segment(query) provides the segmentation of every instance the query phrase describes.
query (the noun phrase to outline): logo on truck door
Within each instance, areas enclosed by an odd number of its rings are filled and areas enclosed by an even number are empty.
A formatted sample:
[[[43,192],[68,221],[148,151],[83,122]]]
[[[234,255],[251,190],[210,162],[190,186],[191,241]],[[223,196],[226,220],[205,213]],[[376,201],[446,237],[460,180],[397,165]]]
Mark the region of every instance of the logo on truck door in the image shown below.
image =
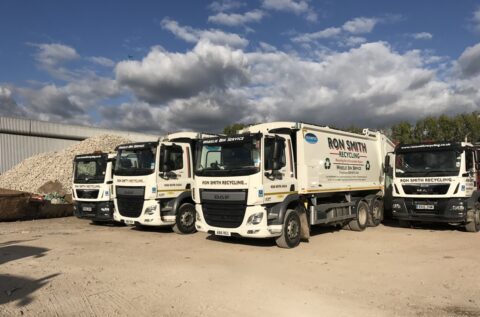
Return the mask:
[[[304,139],[305,137],[306,142],[311,143],[309,144],[314,144],[318,142],[318,140],[317,136],[312,133],[306,133]]]

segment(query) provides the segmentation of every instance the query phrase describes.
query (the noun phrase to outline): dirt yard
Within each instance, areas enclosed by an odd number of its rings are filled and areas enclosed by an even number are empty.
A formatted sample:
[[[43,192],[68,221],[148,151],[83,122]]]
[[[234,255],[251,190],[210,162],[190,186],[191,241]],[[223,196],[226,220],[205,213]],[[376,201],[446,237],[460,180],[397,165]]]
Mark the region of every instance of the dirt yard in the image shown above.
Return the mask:
[[[33,221],[0,223],[0,316],[290,316],[480,316],[480,234],[472,234],[448,227],[427,227],[410,229],[382,226],[360,233],[341,230],[316,230],[309,243],[302,243],[298,248],[289,250],[277,248],[273,241],[219,239],[200,233],[188,236],[180,236],[167,229],[140,231],[129,227],[95,226],[74,217]]]

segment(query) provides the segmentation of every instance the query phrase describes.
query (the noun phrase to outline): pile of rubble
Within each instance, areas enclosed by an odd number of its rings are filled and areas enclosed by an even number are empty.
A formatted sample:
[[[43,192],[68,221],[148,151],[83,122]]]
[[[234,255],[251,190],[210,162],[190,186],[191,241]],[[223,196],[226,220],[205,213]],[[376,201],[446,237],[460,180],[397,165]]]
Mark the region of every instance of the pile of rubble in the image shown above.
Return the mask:
[[[41,154],[28,158],[0,176],[0,188],[10,189],[32,193],[41,194],[47,193],[44,187],[52,187],[43,185],[56,184],[54,191],[63,194],[70,194],[71,190],[73,166],[73,160],[75,155],[90,153],[95,151],[112,152],[118,145],[131,142],[129,140],[120,136],[108,135],[102,135],[87,139],[58,152],[51,152]]]

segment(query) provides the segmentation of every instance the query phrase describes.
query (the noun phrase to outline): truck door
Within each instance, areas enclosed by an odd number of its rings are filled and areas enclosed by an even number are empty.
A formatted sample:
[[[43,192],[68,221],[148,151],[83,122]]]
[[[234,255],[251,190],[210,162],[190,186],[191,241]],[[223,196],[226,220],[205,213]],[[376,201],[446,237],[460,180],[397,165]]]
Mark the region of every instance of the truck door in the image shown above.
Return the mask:
[[[158,187],[159,196],[164,196],[169,197],[176,196],[181,192],[191,188],[191,162],[190,147],[185,144],[178,144],[172,143],[170,144],[163,144],[160,148],[160,169]]]
[[[267,135],[264,137],[263,166],[263,178],[265,202],[270,203],[281,202],[289,195],[297,192],[297,184],[295,176],[295,171],[293,159],[293,149],[291,140],[289,136]]]

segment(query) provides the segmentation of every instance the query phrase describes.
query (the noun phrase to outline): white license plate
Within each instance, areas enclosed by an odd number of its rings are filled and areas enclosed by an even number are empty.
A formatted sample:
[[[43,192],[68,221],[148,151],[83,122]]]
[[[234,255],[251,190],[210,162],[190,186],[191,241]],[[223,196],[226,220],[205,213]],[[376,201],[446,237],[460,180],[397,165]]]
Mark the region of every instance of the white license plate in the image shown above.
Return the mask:
[[[125,224],[129,225],[133,225],[136,223],[132,220],[125,220],[125,222],[124,220]]]
[[[83,209],[82,207],[83,211],[91,212],[93,210],[92,207],[83,207]]]
[[[423,210],[432,210],[434,209],[434,205],[416,205],[416,209]]]
[[[226,236],[230,237],[231,236],[231,232],[222,230],[216,230],[215,233],[215,235],[222,236]]]

